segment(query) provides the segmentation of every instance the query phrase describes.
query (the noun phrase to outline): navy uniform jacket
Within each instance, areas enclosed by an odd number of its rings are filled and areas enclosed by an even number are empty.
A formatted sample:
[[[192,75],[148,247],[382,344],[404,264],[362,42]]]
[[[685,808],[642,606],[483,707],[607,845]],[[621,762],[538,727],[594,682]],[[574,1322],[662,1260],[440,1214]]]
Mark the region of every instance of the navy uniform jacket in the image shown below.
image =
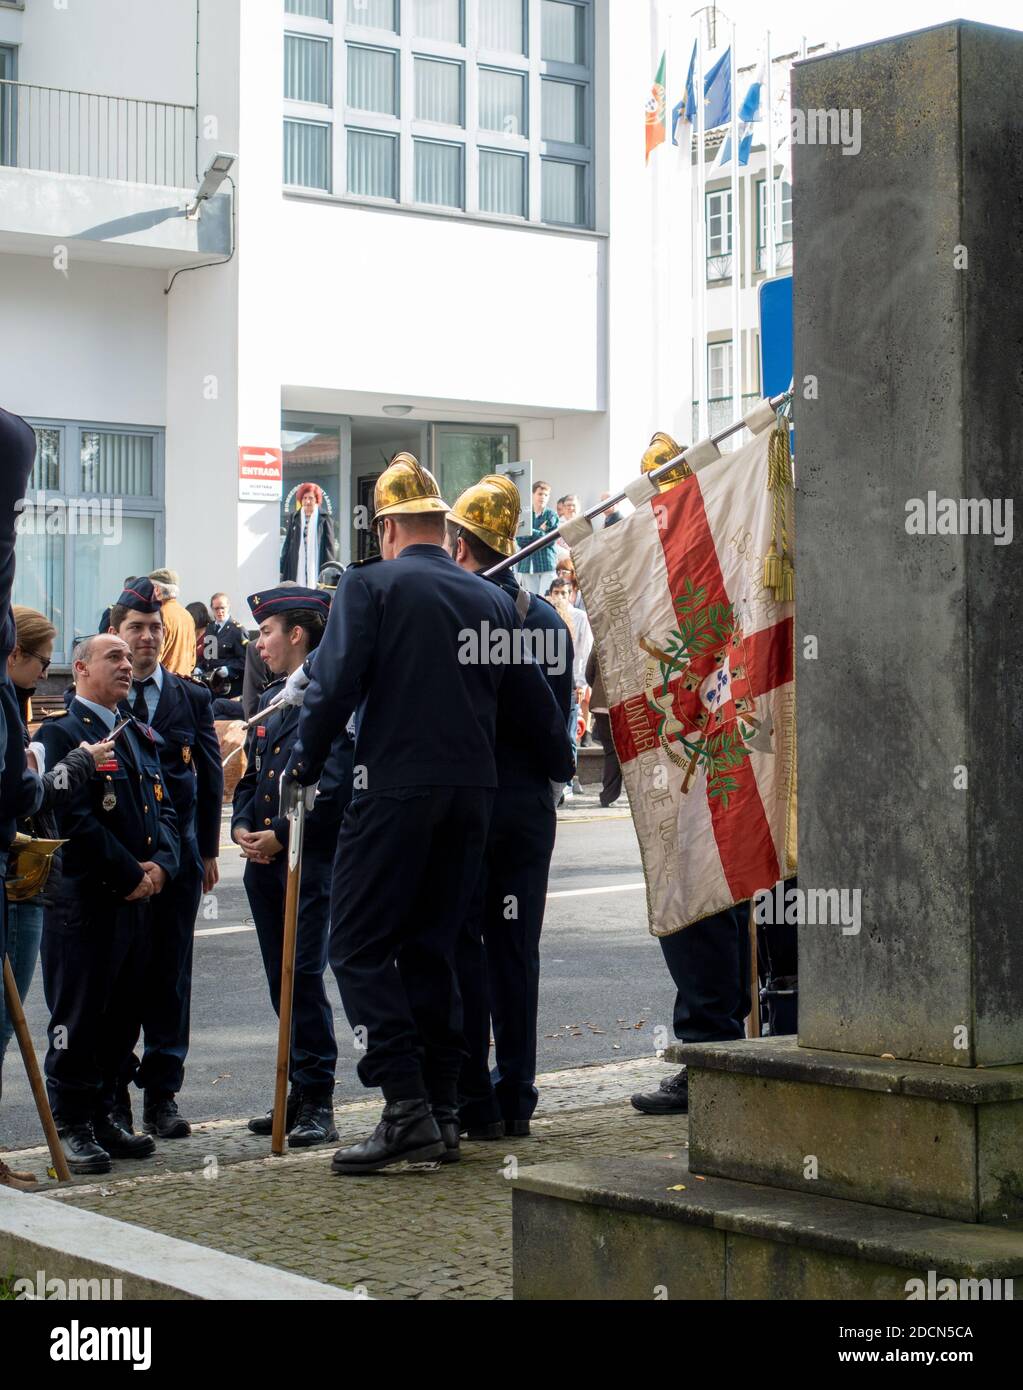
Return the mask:
[[[246,742],[247,770],[235,788],[231,832],[239,827],[254,831],[271,830],[283,847],[288,844],[289,828],[287,818],[281,813],[280,782],[294,746],[301,711],[293,705],[272,713],[250,729]],[[343,728],[334,741],[320,778],[318,796],[306,819],[306,840],[315,845],[320,826],[333,847],[341,817],[351,797],[353,745],[351,738]],[[279,678],[260,696],[258,709],[262,710],[282,693],[285,679]]]
[[[553,606],[542,598],[521,588],[511,569],[507,569],[492,580],[515,601],[521,602],[520,594],[530,600],[521,624],[524,630],[542,634],[541,638],[530,644],[557,702],[567,729],[573,694],[573,665],[574,653],[571,633]],[[503,694],[498,706],[496,748],[499,787],[504,788],[548,788],[551,780],[533,741],[525,737],[521,724],[511,717]]]
[[[220,632],[213,622],[206,628],[203,646],[214,654],[202,657],[201,666],[203,671],[213,671],[223,666],[227,668],[233,689],[242,679],[245,672],[247,639],[242,629],[234,620],[229,618]]]
[[[173,804],[164,782],[154,735],[137,721],[114,741],[117,770],[95,772],[84,787],[58,802],[54,808],[60,837],[69,841],[62,849],[61,895],[123,901],[142,881],[141,863],[151,861],[160,865],[172,879],[179,866],[179,837]],[[35,736],[46,750],[47,767],[51,767],[82,741],[101,742],[107,730],[88,707],[75,698],[66,713],[45,720]]]
[[[36,443],[34,432],[21,418],[0,408],[0,877],[6,869],[6,854],[15,836],[17,819],[36,810],[42,795],[42,781],[27,769],[20,713],[16,693],[7,673],[7,660],[16,643],[16,631],[11,609],[11,602],[15,572],[16,503],[24,497],[35,459]]]
[[[177,817],[183,867],[189,853],[207,859],[219,856],[224,781],[219,742],[212,713],[212,698],[208,688],[201,682],[179,676],[164,669],[162,687],[151,725],[160,737],[157,747],[166,785]],[[122,713],[129,712],[127,705],[122,705]]]
[[[357,795],[417,786],[496,788],[495,736],[498,692],[503,689],[509,717],[535,745],[550,780],[568,781],[574,765],[564,719],[539,667],[531,662],[506,664],[495,638],[514,636],[519,624],[513,601],[499,588],[460,568],[441,546],[415,543],[390,562],[376,559],[351,566],[342,576],[330,608],[325,634],[315,654],[289,773],[303,786],[316,781],[333,740],[355,712],[355,765],[360,774]]]

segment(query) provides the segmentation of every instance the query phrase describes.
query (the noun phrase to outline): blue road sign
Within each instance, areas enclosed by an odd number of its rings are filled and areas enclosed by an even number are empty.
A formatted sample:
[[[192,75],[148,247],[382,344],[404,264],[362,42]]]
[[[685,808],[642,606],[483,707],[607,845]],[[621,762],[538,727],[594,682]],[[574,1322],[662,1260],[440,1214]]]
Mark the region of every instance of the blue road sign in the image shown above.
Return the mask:
[[[793,321],[792,276],[787,274],[764,281],[760,286],[759,295],[761,370],[762,392],[769,399],[788,390],[793,377]]]

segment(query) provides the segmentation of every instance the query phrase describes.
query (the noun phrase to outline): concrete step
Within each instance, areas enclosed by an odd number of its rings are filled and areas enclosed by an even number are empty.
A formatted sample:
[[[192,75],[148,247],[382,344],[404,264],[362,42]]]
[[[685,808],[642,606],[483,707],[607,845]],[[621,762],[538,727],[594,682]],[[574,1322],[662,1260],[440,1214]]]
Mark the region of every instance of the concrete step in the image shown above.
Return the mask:
[[[1023,1222],[984,1226],[690,1173],[688,1161],[625,1157],[543,1165],[521,1171],[513,1191],[513,1251],[514,1297],[525,1300],[786,1299],[896,1299],[931,1296],[1013,1298],[1011,1280],[1023,1280]]]

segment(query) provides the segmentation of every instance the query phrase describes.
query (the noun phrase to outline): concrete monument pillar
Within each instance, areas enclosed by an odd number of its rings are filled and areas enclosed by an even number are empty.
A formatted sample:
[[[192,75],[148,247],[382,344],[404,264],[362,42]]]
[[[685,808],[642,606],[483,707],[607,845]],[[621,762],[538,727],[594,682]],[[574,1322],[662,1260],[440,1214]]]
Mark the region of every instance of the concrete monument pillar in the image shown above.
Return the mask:
[[[637,1298],[663,1283],[672,1297],[906,1297],[911,1278],[1023,1278],[1023,849],[1023,572],[1010,512],[1023,457],[1023,145],[1019,127],[1023,34],[960,21],[800,63],[794,73],[794,251],[800,891],[809,922],[800,928],[800,1038],[677,1047],[672,1055],[690,1066],[690,1171],[706,1178],[679,1191],[677,1163],[554,1165],[525,1173],[516,1186],[516,1279],[520,1296],[552,1296],[538,1261],[568,1243],[593,1296],[601,1296],[600,1263],[621,1249]]]

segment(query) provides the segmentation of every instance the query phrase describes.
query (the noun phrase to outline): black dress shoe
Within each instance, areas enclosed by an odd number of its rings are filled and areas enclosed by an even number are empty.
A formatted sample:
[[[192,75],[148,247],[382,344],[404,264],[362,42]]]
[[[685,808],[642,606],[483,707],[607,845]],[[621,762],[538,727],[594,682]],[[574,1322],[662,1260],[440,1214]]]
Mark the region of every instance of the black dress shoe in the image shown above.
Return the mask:
[[[339,1174],[354,1175],[373,1173],[398,1163],[443,1160],[447,1150],[438,1125],[425,1098],[389,1102],[385,1105],[381,1120],[371,1137],[355,1145],[336,1151],[332,1164],[332,1171]]]
[[[114,1122],[112,1115],[94,1119],[93,1126],[96,1140],[111,1158],[140,1159],[152,1155],[156,1150],[155,1140],[148,1134],[138,1135]]]
[[[505,1127],[504,1122],[500,1120],[484,1124],[477,1124],[463,1125],[459,1132],[473,1142],[499,1140],[505,1136]]]
[[[433,1116],[437,1123],[445,1148],[445,1152],[440,1161],[448,1164],[460,1161],[460,1127],[457,1105],[439,1103],[432,1106]]]
[[[286,1117],[285,1130],[286,1134],[290,1134],[295,1125],[301,1101],[301,1092],[293,1089],[288,1094],[286,1105]],[[255,1134],[268,1136],[272,1134],[273,1112],[272,1108],[262,1116],[256,1117],[248,1122],[248,1129]]]
[[[634,1094],[631,1098],[632,1106],[643,1113],[659,1115],[688,1112],[688,1081],[686,1068],[682,1068],[677,1074],[661,1082],[659,1088],[652,1092]]]
[[[316,1098],[309,1095],[303,1095],[294,1124],[289,1132],[288,1141],[289,1148],[301,1148],[338,1140],[338,1132],[334,1124],[332,1098]]]
[[[172,1097],[151,1097],[147,1095],[144,1103],[143,1128],[146,1133],[155,1135],[162,1139],[171,1139],[187,1137],[192,1133],[190,1124],[179,1112],[176,1103]]]
[[[61,1125],[58,1129],[58,1134],[64,1154],[71,1172],[77,1174],[97,1174],[109,1172],[111,1168],[111,1157],[109,1152],[97,1142],[92,1122],[70,1125]]]

